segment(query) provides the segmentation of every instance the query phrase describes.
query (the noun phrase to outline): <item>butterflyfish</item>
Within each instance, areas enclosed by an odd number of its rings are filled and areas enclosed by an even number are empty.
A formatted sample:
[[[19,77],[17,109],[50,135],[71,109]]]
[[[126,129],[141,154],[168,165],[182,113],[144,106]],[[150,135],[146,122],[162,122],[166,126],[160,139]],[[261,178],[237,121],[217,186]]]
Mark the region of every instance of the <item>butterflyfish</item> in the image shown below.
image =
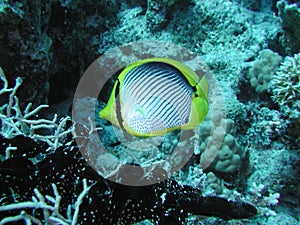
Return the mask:
[[[104,119],[121,128],[130,134],[140,137],[146,137],[163,135],[175,129],[191,130],[199,126],[206,116],[208,111],[208,103],[207,99],[208,93],[208,86],[205,75],[201,79],[194,71],[184,64],[178,61],[166,58],[147,58],[133,63],[121,70],[115,83],[106,106],[99,112],[100,118]]]

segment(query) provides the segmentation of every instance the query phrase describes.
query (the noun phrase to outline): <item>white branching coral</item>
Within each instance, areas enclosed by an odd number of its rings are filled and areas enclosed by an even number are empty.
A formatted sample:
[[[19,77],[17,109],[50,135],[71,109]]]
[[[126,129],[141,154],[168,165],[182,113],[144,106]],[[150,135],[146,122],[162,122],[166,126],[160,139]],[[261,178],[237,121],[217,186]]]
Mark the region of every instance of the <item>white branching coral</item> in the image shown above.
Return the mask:
[[[88,192],[93,185],[88,186],[86,179],[82,180],[83,185],[83,189],[81,193],[77,197],[76,201],[73,205],[69,205],[67,211],[67,215],[65,216],[61,215],[60,210],[60,203],[62,199],[61,195],[59,193],[56,185],[52,183],[53,194],[54,192],[54,197],[47,195],[43,196],[37,188],[34,189],[35,196],[33,196],[31,201],[19,202],[9,204],[0,206],[0,212],[6,211],[17,210],[21,210],[18,215],[12,216],[7,217],[0,220],[0,225],[5,225],[3,224],[10,223],[20,221],[24,221],[26,225],[35,224],[41,225],[44,224],[51,224],[72,225],[76,225],[77,223],[80,206],[85,196],[87,196]],[[43,213],[43,221],[40,219],[26,212],[26,209],[41,209]]]
[[[249,199],[252,203],[256,205],[259,211],[262,216],[276,216],[277,214],[275,211],[270,208],[270,206],[274,206],[278,205],[280,197],[280,194],[278,193],[273,193],[268,190],[268,192],[270,192],[268,196],[262,194],[262,193],[266,188],[266,186],[262,184],[257,185],[254,181],[249,189],[249,193],[251,197]]]
[[[52,120],[38,118],[37,115],[41,109],[49,107],[48,105],[40,105],[34,109],[32,109],[32,103],[28,104],[23,111],[20,109],[18,96],[17,98],[16,94],[18,89],[21,86],[22,82],[21,78],[17,78],[15,84],[13,88],[8,88],[8,82],[2,69],[0,67],[0,78],[3,84],[3,87],[0,91],[0,95],[9,94],[8,98],[8,102],[0,107],[0,118],[2,126],[1,125],[0,134],[6,138],[12,138],[18,135],[23,135],[31,138],[36,141],[46,142],[49,146],[48,150],[52,150],[53,151],[63,143],[65,136],[73,131],[73,126],[66,130],[66,125],[68,121],[71,121],[71,117],[67,116],[59,120],[58,116],[55,114]],[[50,135],[40,134],[38,130],[45,129],[50,131]]]
[[[276,216],[278,214],[271,207],[279,204],[280,194],[271,190],[262,184],[257,184],[253,182],[246,193],[241,193],[234,189],[229,189],[224,185],[224,181],[216,176],[214,173],[210,172],[207,174],[207,178],[208,186],[215,192],[213,193],[229,200],[238,200],[248,202],[256,206],[258,210],[260,215],[268,217],[272,216]]]

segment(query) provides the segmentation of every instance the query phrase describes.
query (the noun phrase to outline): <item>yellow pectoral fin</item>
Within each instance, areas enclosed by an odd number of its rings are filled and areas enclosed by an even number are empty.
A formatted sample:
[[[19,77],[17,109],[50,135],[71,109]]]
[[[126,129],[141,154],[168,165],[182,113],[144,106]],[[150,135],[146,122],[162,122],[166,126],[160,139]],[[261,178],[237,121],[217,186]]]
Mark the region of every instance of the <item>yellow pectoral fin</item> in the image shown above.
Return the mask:
[[[199,126],[200,124],[205,118],[208,112],[208,102],[204,99],[199,97],[195,97],[192,102],[191,113],[189,122],[181,127],[181,129],[186,130],[190,130],[195,128]]]

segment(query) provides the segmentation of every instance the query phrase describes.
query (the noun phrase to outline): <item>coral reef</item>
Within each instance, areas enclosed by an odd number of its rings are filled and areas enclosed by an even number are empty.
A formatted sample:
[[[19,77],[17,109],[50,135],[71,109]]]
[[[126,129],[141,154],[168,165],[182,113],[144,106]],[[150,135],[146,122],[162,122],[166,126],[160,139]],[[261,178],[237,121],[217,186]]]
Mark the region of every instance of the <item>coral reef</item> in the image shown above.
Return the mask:
[[[79,194],[77,200],[73,206],[69,205],[68,210],[66,217],[65,217],[59,213],[60,206],[60,202],[62,197],[59,193],[56,185],[52,184],[53,191],[55,196],[54,197],[47,195],[44,197],[36,187],[34,190],[35,195],[32,201],[21,202],[9,204],[4,206],[0,207],[0,211],[12,211],[18,209],[26,209],[30,208],[39,209],[43,211],[44,218],[42,220],[33,216],[29,214],[24,210],[21,211],[19,215],[6,217],[0,221],[2,225],[3,224],[14,222],[15,223],[22,220],[28,224],[32,222],[36,224],[42,224],[42,221],[53,223],[66,224],[77,224],[78,216],[79,212],[79,208],[84,198],[87,194],[91,186],[88,187],[86,179],[83,179],[83,190],[81,194]],[[51,203],[47,203],[48,200]],[[73,210],[70,208],[74,207]]]
[[[182,224],[189,213],[208,215],[215,215],[225,219],[234,218],[246,218],[255,215],[256,209],[252,205],[238,201],[229,201],[223,198],[211,196],[203,197],[199,189],[194,189],[188,186],[178,184],[176,181],[168,180],[155,185],[138,187],[126,186],[111,182],[100,177],[92,170],[88,167],[76,155],[76,151],[67,148],[49,155],[52,161],[46,159],[35,166],[28,160],[15,158],[11,159],[11,163],[2,163],[0,166],[1,176],[9,176],[5,183],[1,188],[2,192],[9,196],[9,188],[13,188],[10,183],[15,179],[14,183],[16,192],[16,199],[10,198],[6,200],[6,204],[0,206],[1,223],[13,222],[21,220],[34,222],[38,220],[41,224],[58,222],[65,225],[70,224],[84,224],[92,222],[99,224],[115,224],[119,223],[130,224],[146,219],[150,219],[155,223],[160,222]],[[69,180],[57,187],[54,183],[50,188],[48,181],[54,178],[62,180]],[[21,162],[29,165],[21,171],[17,172],[12,164]],[[21,179],[28,181],[33,174],[36,174],[33,180],[27,183],[27,190],[25,194]],[[89,175],[88,179],[81,182],[77,181],[78,177],[83,177]],[[41,209],[42,213],[31,216],[36,209]],[[59,161],[61,156],[65,156],[64,164]],[[38,182],[40,188],[36,189],[35,186]],[[62,187],[67,191],[60,192]],[[55,198],[51,197],[54,191]],[[20,198],[19,193],[24,193]],[[37,196],[32,198],[32,193]]]
[[[272,110],[266,107],[262,107],[257,105],[251,117],[252,119],[251,124],[246,133],[247,140],[245,140],[247,146],[251,144],[256,146],[259,149],[268,147],[272,145],[273,141],[283,136],[281,135],[286,132],[287,128],[287,122],[283,118],[280,112],[276,110]]]
[[[0,117],[1,121],[0,138],[0,223],[33,224],[176,224],[225,224],[266,225],[281,224],[298,225],[300,220],[299,152],[300,110],[299,90],[300,6],[298,0],[213,0],[209,1],[123,0],[102,1],[88,0],[14,1],[2,0],[0,4],[0,67]],[[199,56],[210,68],[218,83],[219,90],[210,82],[210,117],[185,141],[179,140],[176,132],[156,140],[135,140],[122,146],[117,142],[125,140],[111,124],[95,120],[79,111],[84,123],[73,124],[70,115],[70,108],[76,86],[89,64],[99,56],[112,51],[115,46],[146,40],[169,42],[164,47],[145,45],[144,51],[139,48],[128,48],[119,59],[116,54],[111,54],[110,63],[102,67],[113,67],[118,60],[125,65],[135,60],[134,54],[144,58],[155,55],[178,59],[194,69],[199,65],[194,59],[187,59],[185,52],[172,51],[172,42],[184,46]],[[153,158],[162,159],[173,150],[175,146],[191,147],[193,155],[184,167],[171,178],[158,184],[141,187],[133,187],[116,184],[106,179],[122,170],[126,171],[124,164],[112,163],[119,158],[138,167],[151,164]],[[84,161],[73,138],[91,140],[94,136],[101,137],[101,141],[91,141],[91,147],[99,147],[102,141],[113,152],[94,159],[100,165],[97,173]],[[214,115],[213,107],[221,103],[215,99],[218,95],[223,96],[222,106],[227,107],[223,116]],[[82,106],[89,106],[89,101],[97,101],[89,96],[90,88],[86,88]],[[150,172],[141,169],[134,179],[142,179]],[[101,76],[107,79],[106,74],[96,74],[92,81],[98,84]],[[109,93],[104,90],[99,97],[103,105]],[[172,163],[176,166],[181,163],[175,155]],[[73,133],[78,126],[80,133]]]
[[[10,72],[9,83],[13,82],[16,76],[22,76],[24,81],[22,86],[19,91],[20,101],[22,106],[30,102],[35,106],[42,104],[53,104],[61,101],[68,97],[68,92],[75,89],[80,76],[88,65],[96,58],[97,52],[97,48],[100,44],[106,50],[110,44],[101,39],[99,32],[100,30],[103,37],[106,30],[116,22],[116,14],[119,8],[120,3],[117,1],[103,1],[95,2],[91,0],[87,0],[78,2],[72,1],[63,1],[57,0],[48,2],[44,2],[40,0],[33,2],[25,0],[17,3],[6,2],[2,8],[0,22],[4,35],[0,36],[1,48],[1,52],[5,52],[8,54],[0,54],[1,65],[4,70]],[[98,37],[101,41],[95,41]]]
[[[160,30],[168,23],[167,16],[167,15],[172,8],[170,6],[174,5],[175,3],[175,1],[174,0],[168,1],[165,0],[161,1],[152,0],[148,0],[147,3],[147,10],[145,16],[146,14],[147,26],[151,31]]]
[[[35,223],[40,224],[47,223],[74,224],[81,224],[92,221],[100,224],[129,223],[139,222],[144,219],[150,219],[154,222],[172,221],[183,222],[189,214],[215,215],[221,218],[245,218],[254,216],[257,208],[241,201],[231,202],[223,198],[211,196],[202,196],[200,190],[180,185],[175,180],[168,180],[154,185],[137,187],[125,186],[109,182],[95,173],[80,156],[74,139],[67,134],[75,128],[65,129],[65,118],[56,127],[54,135],[41,136],[36,134],[34,130],[39,128],[51,129],[55,122],[49,124],[48,120],[37,118],[30,120],[21,116],[17,99],[15,95],[17,89],[21,85],[21,81],[17,79],[15,87],[9,88],[6,78],[1,68],[1,78],[4,85],[0,93],[10,93],[8,101],[2,108],[7,110],[8,114],[2,111],[2,123],[9,125],[12,132],[5,130],[1,134],[1,152],[5,158],[1,158],[0,169],[0,177],[4,178],[1,186],[2,198],[5,202],[0,208],[1,224],[12,222],[24,221],[28,224]],[[34,125],[28,126],[29,138],[38,141],[32,143],[27,154],[23,151],[21,158],[17,153],[22,147],[22,142],[26,142],[26,138],[21,135],[26,133],[17,128],[23,124]],[[31,116],[38,112],[39,107],[31,112],[27,106],[24,116]],[[96,130],[92,122],[87,134],[92,135]],[[55,196],[51,198],[49,183],[50,183]],[[123,209],[129,206],[135,213],[131,213]],[[38,146],[39,140],[46,141],[45,145]],[[141,172],[139,180],[145,179],[145,174]],[[99,202],[102,202],[101,212],[99,216]],[[82,187],[78,194],[78,188],[82,179]],[[118,213],[119,217],[107,216]],[[11,113],[11,108],[16,111],[16,115]],[[34,213],[38,208],[43,213]],[[61,140],[65,136],[69,141]],[[80,210],[81,205],[86,210]],[[153,209],[149,215],[148,209]],[[165,196],[161,203],[161,196]],[[10,134],[7,138],[2,136]],[[10,146],[14,142],[16,146]],[[224,207],[228,209],[224,212]],[[33,198],[32,193],[36,194]],[[13,132],[20,132],[15,134]]]
[[[300,5],[296,3],[292,4],[292,0],[290,5],[289,2],[291,1],[282,0],[277,3],[278,12],[281,19],[282,27],[285,32],[284,34],[284,38],[283,43],[286,47],[287,48],[286,52],[290,54],[294,54],[299,52],[300,50],[300,18]]]
[[[49,91],[49,71],[51,58],[50,49],[52,45],[52,41],[43,28],[47,22],[48,18],[41,19],[42,7],[46,16],[48,13],[47,3],[45,4],[41,2],[33,3],[29,1],[29,2],[10,3],[6,2],[6,6],[2,8],[0,23],[3,28],[3,34],[0,38],[1,44],[1,52],[5,52],[8,54],[1,54],[0,59],[2,68],[7,71],[10,71],[11,75],[8,79],[10,83],[16,78],[16,74],[23,77],[23,84],[19,91],[19,95],[21,96],[21,104],[32,102],[34,106],[41,104],[47,104]],[[22,29],[17,28],[22,26]]]

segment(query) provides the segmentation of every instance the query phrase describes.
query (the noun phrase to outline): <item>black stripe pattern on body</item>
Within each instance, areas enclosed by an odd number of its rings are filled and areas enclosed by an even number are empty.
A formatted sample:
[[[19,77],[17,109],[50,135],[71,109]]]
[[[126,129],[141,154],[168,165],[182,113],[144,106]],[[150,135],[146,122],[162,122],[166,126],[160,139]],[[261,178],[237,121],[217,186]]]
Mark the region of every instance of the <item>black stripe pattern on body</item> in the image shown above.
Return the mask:
[[[161,62],[149,62],[133,68],[124,77],[121,93],[122,99],[121,106],[123,119],[131,128],[140,133],[147,133],[167,129],[185,124],[189,121],[192,99],[193,89],[185,78],[178,69],[171,65]]]

